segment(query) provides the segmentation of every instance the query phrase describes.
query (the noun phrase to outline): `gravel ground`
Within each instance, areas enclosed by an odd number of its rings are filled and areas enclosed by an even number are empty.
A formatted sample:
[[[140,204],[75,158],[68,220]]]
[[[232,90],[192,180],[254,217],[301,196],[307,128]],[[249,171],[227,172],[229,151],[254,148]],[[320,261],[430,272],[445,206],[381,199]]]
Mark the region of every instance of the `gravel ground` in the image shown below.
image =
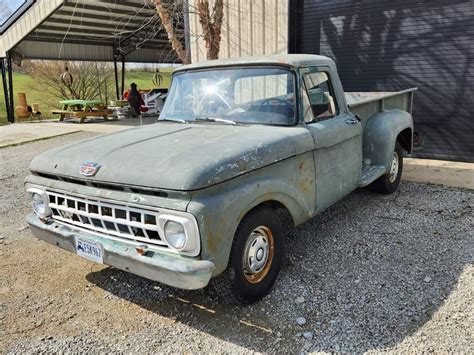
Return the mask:
[[[246,307],[219,304],[211,289],[190,292],[177,290],[111,268],[96,264],[37,240],[25,226],[24,215],[30,210],[22,186],[30,159],[42,151],[92,134],[81,133],[0,150],[0,353],[113,351],[126,352],[296,352],[303,351],[326,352],[406,352],[410,351],[469,352],[474,348],[472,329],[474,323],[473,304],[474,275],[473,258],[473,191],[431,185],[403,182],[397,194],[381,197],[365,190],[357,191],[316,218],[291,231],[288,243],[288,261],[271,294],[258,304]]]

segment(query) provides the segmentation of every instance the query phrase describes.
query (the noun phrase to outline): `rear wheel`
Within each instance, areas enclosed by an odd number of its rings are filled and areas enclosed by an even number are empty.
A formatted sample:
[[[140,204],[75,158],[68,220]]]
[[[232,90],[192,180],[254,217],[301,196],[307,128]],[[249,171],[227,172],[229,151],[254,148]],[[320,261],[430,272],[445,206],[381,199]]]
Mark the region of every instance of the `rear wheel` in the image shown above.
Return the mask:
[[[249,213],[241,222],[235,235],[230,255],[228,267],[224,273],[213,281],[215,287],[220,295],[226,302],[246,304],[258,301],[268,293],[279,275],[284,256],[284,235],[281,223],[275,211],[269,208],[258,208]]]
[[[400,183],[403,167],[403,150],[400,144],[397,141],[394,151],[392,155],[390,168],[389,172],[385,174],[375,181],[369,187],[372,191],[384,194],[389,194],[394,192],[398,187]]]

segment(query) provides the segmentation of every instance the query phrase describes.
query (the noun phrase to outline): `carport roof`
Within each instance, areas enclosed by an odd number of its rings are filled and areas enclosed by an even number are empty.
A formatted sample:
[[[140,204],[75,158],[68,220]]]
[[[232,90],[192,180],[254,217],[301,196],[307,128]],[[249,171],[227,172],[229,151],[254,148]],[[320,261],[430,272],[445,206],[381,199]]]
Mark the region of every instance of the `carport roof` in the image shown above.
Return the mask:
[[[124,55],[127,61],[140,62],[177,62],[176,57],[170,46],[165,32],[151,0],[37,0],[6,30],[0,38],[0,57],[5,57],[9,51],[26,59],[46,59],[100,61],[112,61],[116,56]],[[176,24],[179,32],[183,33],[183,21],[178,20]]]

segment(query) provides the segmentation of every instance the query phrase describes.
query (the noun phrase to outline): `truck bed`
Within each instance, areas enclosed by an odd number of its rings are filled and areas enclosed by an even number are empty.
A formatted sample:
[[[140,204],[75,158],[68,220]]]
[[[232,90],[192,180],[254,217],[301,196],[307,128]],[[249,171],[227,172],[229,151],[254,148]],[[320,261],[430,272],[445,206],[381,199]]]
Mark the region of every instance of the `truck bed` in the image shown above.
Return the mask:
[[[415,87],[409,89],[397,92],[346,92],[345,95],[347,103],[351,111],[360,118],[364,127],[367,121],[372,115],[385,110],[394,109],[398,109],[412,113],[413,93],[418,89]]]

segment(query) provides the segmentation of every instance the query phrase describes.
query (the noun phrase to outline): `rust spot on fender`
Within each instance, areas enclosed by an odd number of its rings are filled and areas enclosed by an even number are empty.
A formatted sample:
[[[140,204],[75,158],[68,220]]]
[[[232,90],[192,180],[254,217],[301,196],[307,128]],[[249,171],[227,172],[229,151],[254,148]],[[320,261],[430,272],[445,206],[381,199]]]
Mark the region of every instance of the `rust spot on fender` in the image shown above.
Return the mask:
[[[212,255],[213,253],[214,255],[217,249],[217,243],[218,245],[217,239],[213,233],[209,223],[205,220],[204,223],[205,233],[207,237],[206,240],[206,248],[208,253]]]
[[[241,160],[239,160],[238,162],[237,160],[237,164],[239,168],[240,173],[241,172],[245,172],[247,169],[247,163],[245,161]]]
[[[221,250],[223,243],[226,239],[228,237],[224,231],[227,230],[227,226],[230,222],[223,216],[216,221],[214,220],[204,222],[206,230],[207,240],[206,238],[207,251],[209,254],[214,256],[218,254]],[[218,226],[218,229],[212,229],[212,226]]]
[[[207,236],[207,254],[209,255],[216,256],[217,246],[218,243],[216,238],[212,232],[209,232]]]
[[[312,191],[312,187],[314,183],[314,180],[312,179],[306,178],[298,182],[298,186],[299,190],[303,192],[304,194],[308,194]]]

